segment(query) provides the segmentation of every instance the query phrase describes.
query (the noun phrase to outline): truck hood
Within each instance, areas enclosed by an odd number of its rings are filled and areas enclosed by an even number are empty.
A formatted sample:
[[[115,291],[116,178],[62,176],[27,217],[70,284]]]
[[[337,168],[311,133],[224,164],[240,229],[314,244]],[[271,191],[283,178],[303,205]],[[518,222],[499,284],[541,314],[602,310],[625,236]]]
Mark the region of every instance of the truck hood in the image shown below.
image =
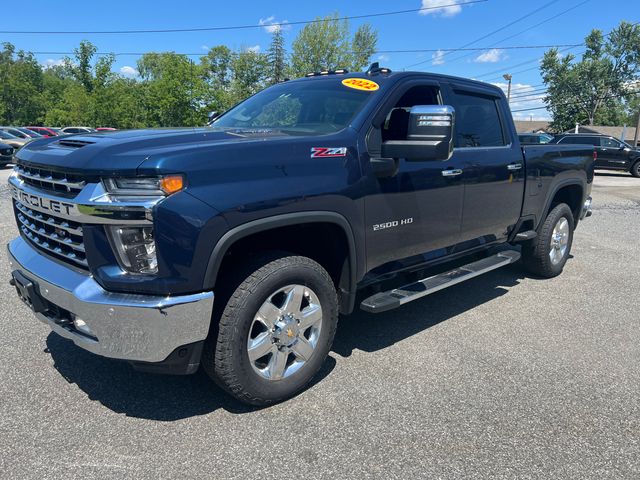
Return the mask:
[[[199,128],[152,129],[122,131],[75,135],[40,139],[28,143],[18,152],[17,157],[21,163],[74,174],[95,175],[118,175],[135,174],[138,167],[145,161],[147,166],[155,160],[159,162],[168,156],[231,143],[262,142],[289,136],[276,130],[262,129],[226,129],[205,127]]]

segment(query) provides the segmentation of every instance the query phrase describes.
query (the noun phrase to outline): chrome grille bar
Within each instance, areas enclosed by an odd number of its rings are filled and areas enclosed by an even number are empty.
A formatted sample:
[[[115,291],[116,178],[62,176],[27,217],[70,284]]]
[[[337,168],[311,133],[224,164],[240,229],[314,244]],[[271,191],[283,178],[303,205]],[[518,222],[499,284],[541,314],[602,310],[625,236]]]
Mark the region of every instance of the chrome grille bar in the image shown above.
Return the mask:
[[[23,214],[31,219],[53,226],[53,227],[63,229],[71,234],[81,236],[82,234],[82,227],[78,224],[77,226],[73,226],[67,221],[54,217],[46,215],[30,209],[16,201],[15,204],[17,209]]]
[[[48,232],[44,227],[38,227],[38,225],[32,222],[22,214],[18,214],[18,218],[22,225],[26,227],[37,235],[44,237],[55,242],[61,243],[73,249],[82,252],[86,252],[84,247],[81,243],[75,242],[71,237],[63,237],[54,232],[55,233]]]
[[[18,165],[15,169],[19,177],[28,179],[34,181],[43,182],[66,187],[70,192],[72,188],[73,189],[81,190],[86,184],[86,181],[72,181],[65,178],[60,178],[62,179],[55,178],[51,175],[41,175],[32,171],[28,171],[24,168]]]
[[[39,247],[63,258],[69,261],[77,264],[85,268],[88,268],[88,264],[85,258],[78,255],[72,251],[66,252],[59,246],[53,245],[43,238],[31,231],[23,225],[20,228],[23,234],[32,242]]]
[[[88,269],[83,238],[83,232],[81,224],[41,212],[36,211],[14,199],[15,211],[19,229],[24,238],[40,249],[51,253],[65,261]]]

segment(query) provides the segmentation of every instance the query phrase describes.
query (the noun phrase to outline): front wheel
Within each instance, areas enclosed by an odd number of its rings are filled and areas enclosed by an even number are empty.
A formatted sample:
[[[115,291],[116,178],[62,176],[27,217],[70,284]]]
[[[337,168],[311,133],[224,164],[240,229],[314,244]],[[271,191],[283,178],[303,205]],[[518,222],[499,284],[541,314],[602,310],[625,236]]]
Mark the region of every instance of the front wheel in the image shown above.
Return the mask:
[[[256,262],[249,268],[248,274],[232,294],[203,352],[203,367],[212,378],[229,393],[244,403],[263,406],[287,399],[303,389],[320,369],[330,349],[337,325],[338,311],[337,295],[332,279],[322,266],[309,258],[284,254],[272,255]]]
[[[527,244],[523,245],[522,252],[523,262],[528,271],[540,276],[547,278],[555,277],[561,273],[569,256],[573,240],[574,226],[574,216],[568,205],[562,203],[555,206],[550,212],[539,230],[537,237]]]
[[[640,178],[640,160],[637,160],[632,166],[630,170],[630,172],[634,177],[639,178]]]

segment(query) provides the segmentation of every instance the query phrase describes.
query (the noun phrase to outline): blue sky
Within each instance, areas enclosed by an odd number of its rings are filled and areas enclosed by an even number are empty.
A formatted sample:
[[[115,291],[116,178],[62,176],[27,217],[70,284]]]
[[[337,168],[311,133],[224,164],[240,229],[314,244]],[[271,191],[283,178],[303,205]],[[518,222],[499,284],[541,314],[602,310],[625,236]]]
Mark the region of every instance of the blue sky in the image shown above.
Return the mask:
[[[378,50],[451,49],[467,45],[484,49],[472,52],[377,53],[374,59],[395,70],[401,70],[419,62],[424,62],[410,68],[476,78],[494,83],[505,83],[501,78],[503,73],[513,73],[514,109],[540,106],[540,101],[536,94],[542,82],[535,66],[545,49],[506,50],[499,47],[581,43],[592,27],[608,32],[622,20],[638,22],[640,14],[635,1],[611,0],[605,3],[595,0],[491,0],[470,5],[452,6],[469,0],[413,0],[353,2],[326,0],[322,2],[280,1],[258,1],[224,2],[196,0],[177,2],[138,0],[115,0],[76,3],[78,9],[64,4],[52,9],[50,2],[34,0],[26,11],[11,16],[11,23],[2,22],[0,30],[58,31],[193,28],[235,25],[267,25],[262,28],[205,32],[115,35],[97,34],[0,34],[0,41],[9,41],[18,48],[35,52],[71,52],[82,39],[93,41],[101,52],[126,52],[169,51],[198,54],[217,44],[224,44],[236,49],[267,49],[270,41],[269,23],[283,22],[286,41],[289,45],[302,26],[285,24],[293,21],[306,20],[336,12],[348,16],[447,5],[442,9],[362,19],[350,21],[353,29],[363,23],[370,23],[379,33]],[[115,70],[135,76],[136,56],[117,56]],[[37,58],[43,65],[59,62],[63,54],[37,53]],[[517,113],[520,118],[545,118],[545,110]],[[482,40],[478,39],[538,9],[536,13]],[[582,48],[576,47],[566,51],[581,54]]]

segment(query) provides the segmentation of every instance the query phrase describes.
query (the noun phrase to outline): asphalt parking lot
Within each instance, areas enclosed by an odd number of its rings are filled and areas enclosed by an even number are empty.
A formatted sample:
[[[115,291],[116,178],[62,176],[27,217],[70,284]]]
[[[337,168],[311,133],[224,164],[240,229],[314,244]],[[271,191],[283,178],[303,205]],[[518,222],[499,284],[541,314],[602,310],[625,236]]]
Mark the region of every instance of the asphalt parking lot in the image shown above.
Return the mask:
[[[0,342],[0,478],[332,478],[639,478],[640,466],[640,180],[624,174],[598,174],[594,188],[594,214],[577,229],[572,257],[562,276],[548,281],[527,277],[516,264],[376,317],[362,312],[341,320],[335,344],[319,381],[295,399],[261,411],[244,407],[229,399],[202,374],[189,377],[156,376],[134,372],[129,366],[85,353],[35,320],[8,284],[9,268],[4,251],[0,257],[0,300],[3,315]],[[9,170],[0,171],[0,238],[3,245],[17,234],[5,185]]]

